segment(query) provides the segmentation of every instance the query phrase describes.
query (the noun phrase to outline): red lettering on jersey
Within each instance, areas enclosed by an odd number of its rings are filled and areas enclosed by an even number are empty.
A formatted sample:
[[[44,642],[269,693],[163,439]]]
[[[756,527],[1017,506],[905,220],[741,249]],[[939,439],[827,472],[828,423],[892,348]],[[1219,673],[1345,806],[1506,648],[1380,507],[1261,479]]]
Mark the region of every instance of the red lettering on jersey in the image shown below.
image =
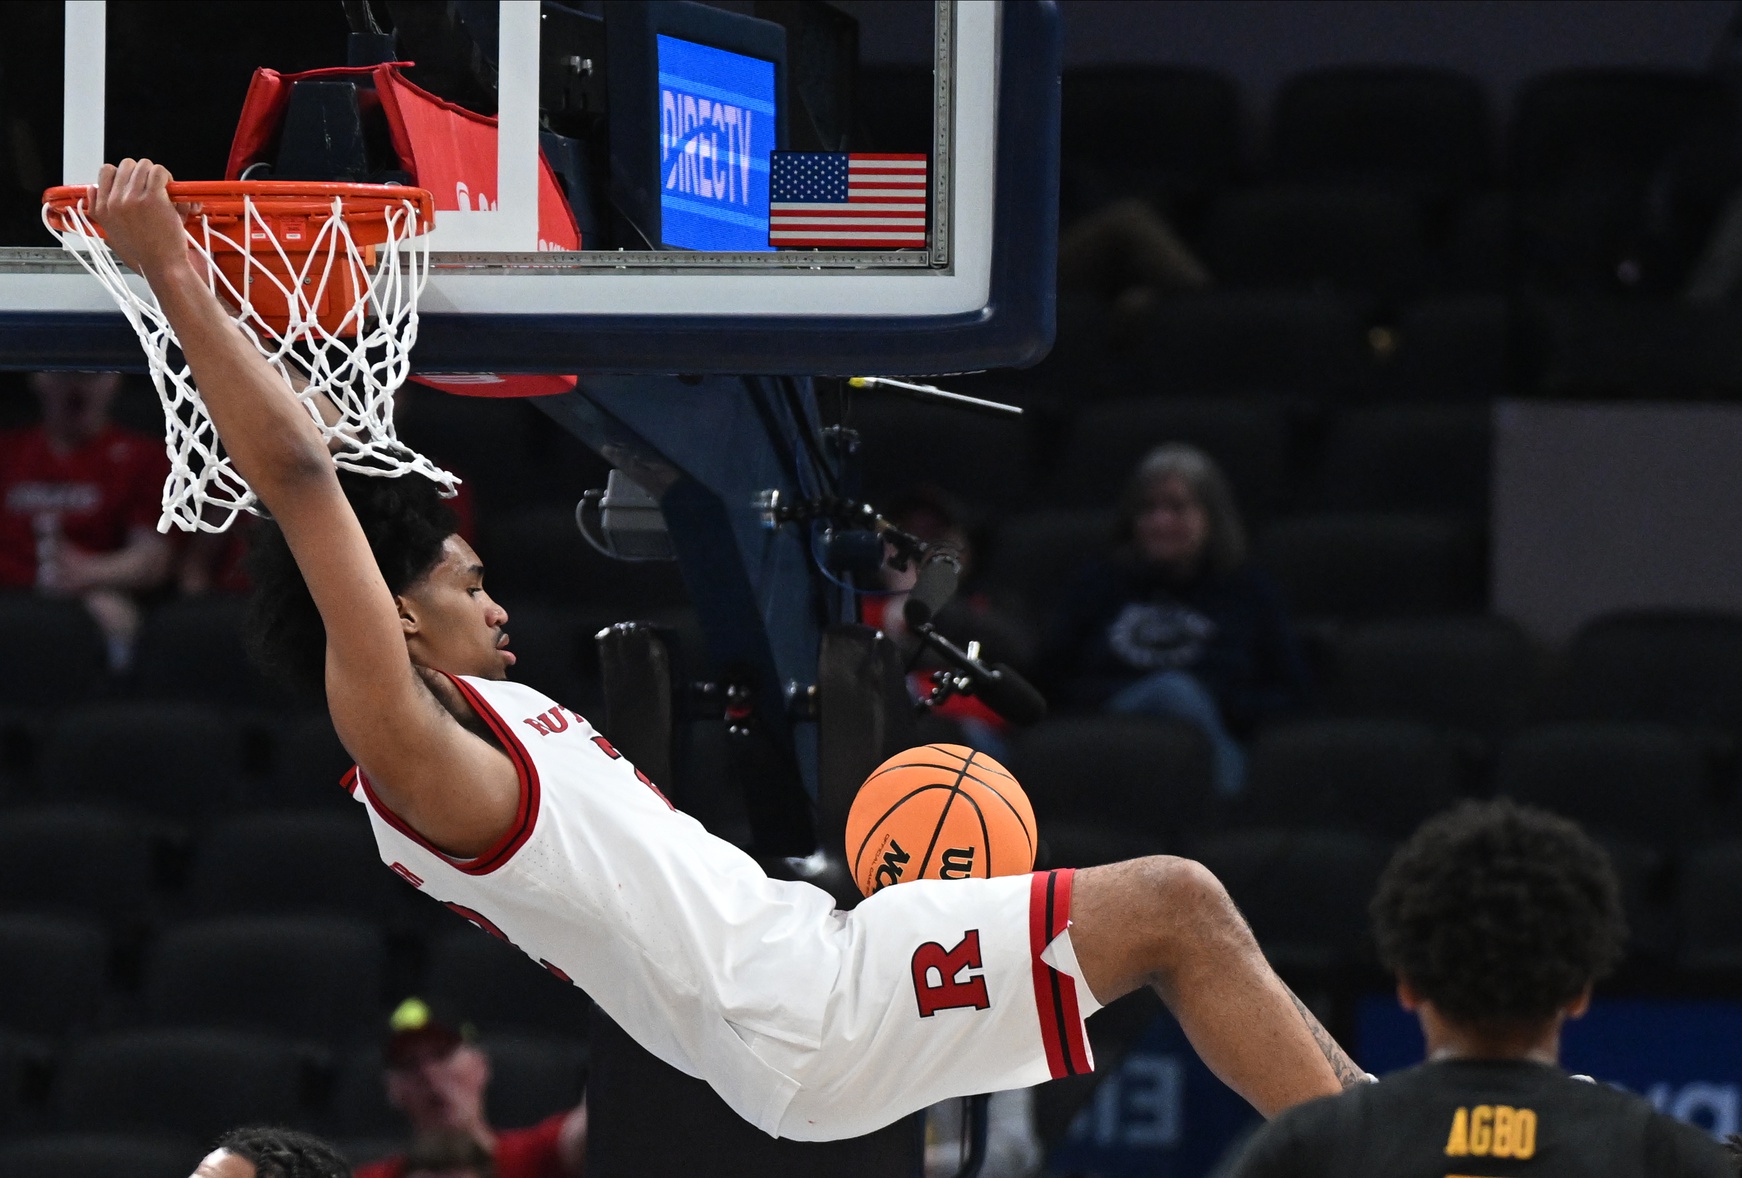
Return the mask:
[[[603,735],[595,735],[592,739],[595,744],[609,757],[613,759],[620,759],[621,755]]]
[[[391,870],[415,887],[420,889],[423,887],[424,881],[409,869],[399,862],[395,862],[390,865]]]
[[[534,728],[542,737],[565,731],[568,727],[569,721],[560,707],[554,707],[548,711],[533,717],[524,718],[523,722]]]
[[[912,975],[920,1017],[929,1017],[939,1010],[957,1008],[987,1009],[991,1006],[984,976],[957,977],[969,969],[982,967],[979,933],[976,929],[966,932],[962,941],[953,949],[945,950],[941,944],[934,942],[923,944],[915,951],[912,961]],[[939,980],[935,986],[930,982],[930,972],[936,969]]]
[[[573,984],[572,978],[564,971],[559,967],[546,960],[541,958],[538,963],[553,976],[565,983]]]
[[[461,916],[486,933],[505,942],[509,941],[505,933],[490,920],[477,911],[456,903],[443,901],[446,907]]]
[[[524,718],[522,722],[530,726],[541,736],[546,736],[551,734],[543,715],[532,717]]]

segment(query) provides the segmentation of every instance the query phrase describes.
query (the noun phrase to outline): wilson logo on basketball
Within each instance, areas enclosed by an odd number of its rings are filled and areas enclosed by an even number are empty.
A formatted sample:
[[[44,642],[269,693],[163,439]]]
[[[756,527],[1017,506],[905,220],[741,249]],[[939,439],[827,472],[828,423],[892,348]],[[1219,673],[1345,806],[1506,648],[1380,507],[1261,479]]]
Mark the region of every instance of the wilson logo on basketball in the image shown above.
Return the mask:
[[[973,871],[974,847],[946,849],[942,854],[938,877],[945,880],[971,878]]]
[[[920,1017],[930,1017],[939,1010],[958,1008],[988,1009],[991,1005],[985,977],[966,971],[983,967],[979,931],[968,930],[959,944],[948,951],[936,941],[923,944],[913,954],[912,974]],[[931,982],[934,971],[938,982]]]

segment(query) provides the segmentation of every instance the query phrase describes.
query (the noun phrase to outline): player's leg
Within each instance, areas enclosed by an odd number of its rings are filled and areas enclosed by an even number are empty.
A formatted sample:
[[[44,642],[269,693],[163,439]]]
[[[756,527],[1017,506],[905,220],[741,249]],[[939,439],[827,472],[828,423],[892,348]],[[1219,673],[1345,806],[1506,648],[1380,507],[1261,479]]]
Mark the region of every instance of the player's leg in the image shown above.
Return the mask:
[[[1189,860],[1160,856],[1076,871],[1070,907],[1070,941],[1093,996],[1104,1005],[1144,984],[1154,988],[1178,1020],[1199,1055],[1218,1076],[1267,1116],[1307,1099],[1340,1091],[1365,1076],[1268,965],[1245,921],[1220,883],[1206,868]]]

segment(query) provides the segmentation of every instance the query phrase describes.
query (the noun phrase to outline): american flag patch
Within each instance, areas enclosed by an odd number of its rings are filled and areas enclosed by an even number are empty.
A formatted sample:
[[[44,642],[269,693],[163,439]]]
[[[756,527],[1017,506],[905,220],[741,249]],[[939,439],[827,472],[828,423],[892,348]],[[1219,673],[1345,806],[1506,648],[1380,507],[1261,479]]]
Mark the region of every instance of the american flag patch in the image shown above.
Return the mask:
[[[769,244],[776,247],[875,248],[924,248],[926,242],[927,156],[920,154],[774,152],[771,160]]]

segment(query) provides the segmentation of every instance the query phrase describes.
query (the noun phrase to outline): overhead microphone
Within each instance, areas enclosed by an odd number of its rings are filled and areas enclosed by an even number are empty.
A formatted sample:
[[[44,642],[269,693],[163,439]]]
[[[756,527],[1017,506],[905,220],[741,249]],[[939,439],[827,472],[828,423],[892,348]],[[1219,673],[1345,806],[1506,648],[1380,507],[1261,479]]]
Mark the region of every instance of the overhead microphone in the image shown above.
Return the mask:
[[[909,590],[903,610],[903,617],[908,626],[916,629],[932,621],[935,616],[954,595],[957,589],[961,572],[961,554],[953,545],[937,544],[930,547],[920,559],[914,586]]]

